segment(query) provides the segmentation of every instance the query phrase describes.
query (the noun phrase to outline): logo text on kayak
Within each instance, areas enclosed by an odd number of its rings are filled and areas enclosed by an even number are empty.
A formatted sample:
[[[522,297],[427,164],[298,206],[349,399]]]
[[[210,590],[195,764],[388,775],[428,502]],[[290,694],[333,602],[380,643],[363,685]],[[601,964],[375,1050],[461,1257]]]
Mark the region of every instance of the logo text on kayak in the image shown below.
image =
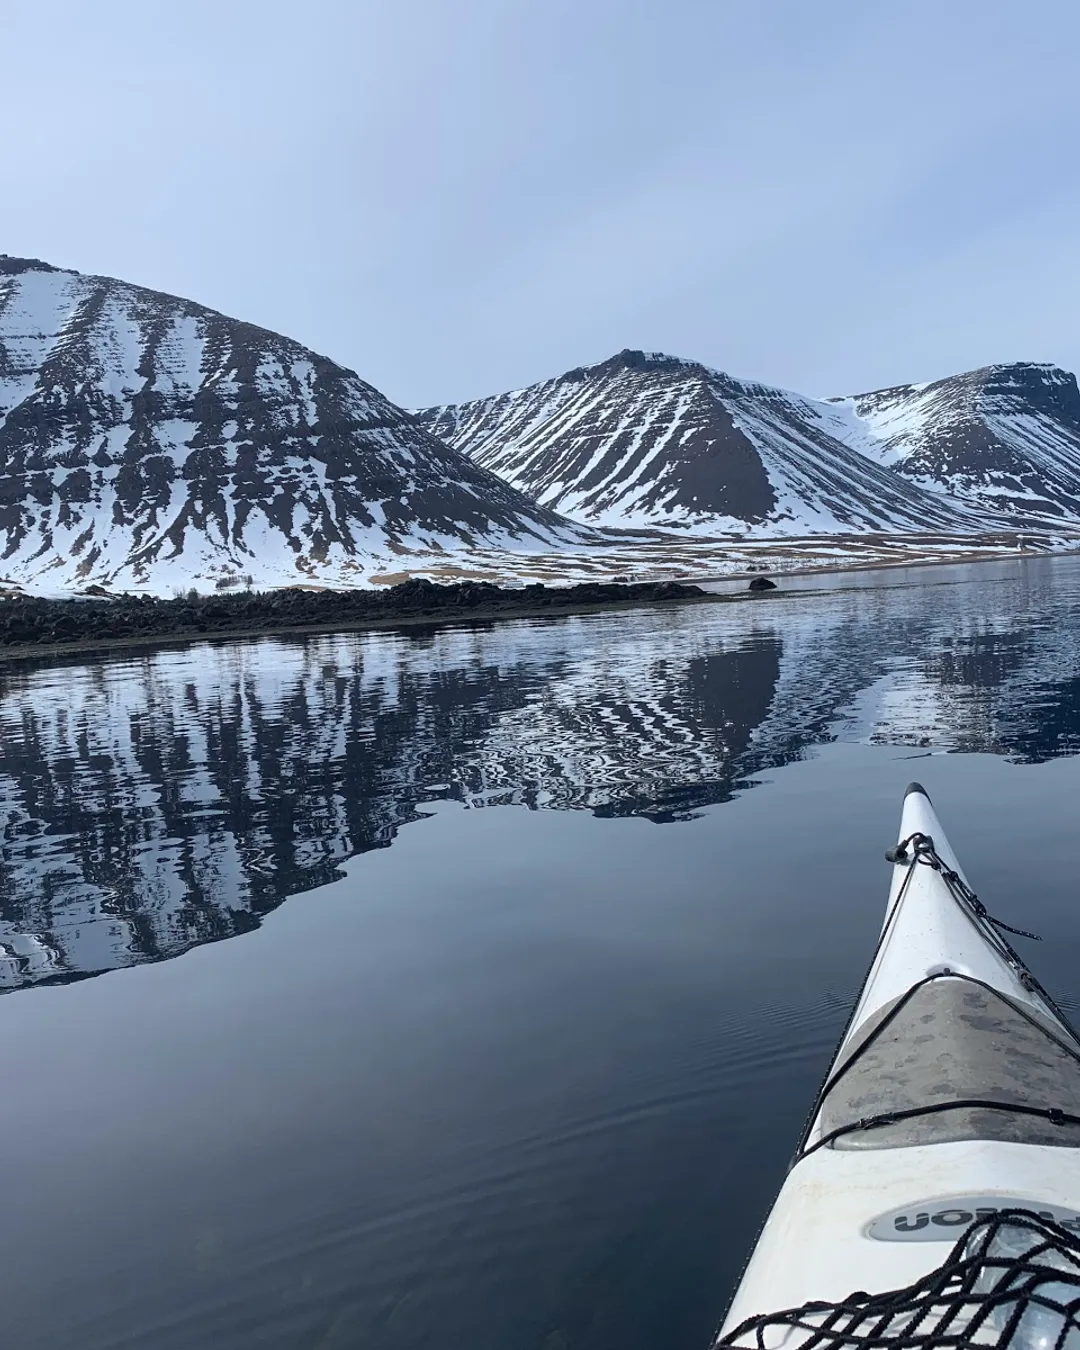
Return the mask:
[[[955,1241],[964,1228],[977,1221],[992,1217],[1001,1210],[1023,1209],[1060,1224],[1075,1233],[1080,1234],[1080,1212],[1057,1205],[1048,1205],[1043,1201],[1017,1196],[972,1196],[968,1195],[922,1202],[891,1211],[874,1219],[866,1229],[868,1237],[884,1241]]]

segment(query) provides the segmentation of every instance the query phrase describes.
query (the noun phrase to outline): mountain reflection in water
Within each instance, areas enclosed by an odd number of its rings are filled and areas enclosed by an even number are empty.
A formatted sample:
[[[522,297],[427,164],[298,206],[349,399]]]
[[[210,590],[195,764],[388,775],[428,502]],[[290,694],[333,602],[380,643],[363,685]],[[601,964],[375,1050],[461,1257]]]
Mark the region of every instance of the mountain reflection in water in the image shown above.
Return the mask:
[[[447,796],[472,807],[512,804],[676,821],[749,785],[754,774],[800,758],[814,745],[835,738],[996,753],[1033,762],[1080,748],[1080,567],[1072,558],[1018,563],[1009,573],[971,584],[800,596],[755,604],[635,612],[438,631],[256,640],[6,670],[0,709],[3,840],[0,881],[0,986],[72,979],[139,962],[159,960],[250,929],[288,896],[325,884],[349,855],[389,844],[427,801]]]

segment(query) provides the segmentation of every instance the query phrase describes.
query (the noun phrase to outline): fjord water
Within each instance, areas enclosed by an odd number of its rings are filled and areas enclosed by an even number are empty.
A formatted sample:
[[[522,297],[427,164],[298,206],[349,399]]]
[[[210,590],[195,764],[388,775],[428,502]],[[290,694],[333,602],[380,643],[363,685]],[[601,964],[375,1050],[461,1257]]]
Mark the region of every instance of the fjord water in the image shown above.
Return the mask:
[[[1076,856],[1080,731],[1080,560],[1060,558],[909,574],[890,583],[724,604],[430,631],[202,645],[5,670],[1,702],[3,846],[0,903],[3,1208],[0,1291],[5,1343],[27,1348],[332,1347],[581,1350],[706,1346],[782,1172],[863,973],[880,923],[902,790],[911,777],[927,784],[972,879],[993,913],[1045,936],[1024,954],[1068,1009],[1075,1006],[1080,935]]]

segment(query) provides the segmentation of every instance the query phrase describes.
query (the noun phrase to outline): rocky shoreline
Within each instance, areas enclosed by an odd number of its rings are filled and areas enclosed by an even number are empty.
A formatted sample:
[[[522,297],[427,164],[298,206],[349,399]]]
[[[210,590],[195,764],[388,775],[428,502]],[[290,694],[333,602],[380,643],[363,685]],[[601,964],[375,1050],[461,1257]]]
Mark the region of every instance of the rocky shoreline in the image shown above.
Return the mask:
[[[0,660],[106,647],[285,632],[322,631],[592,611],[668,602],[715,601],[723,597],[705,594],[698,586],[669,582],[636,584],[586,583],[564,588],[538,584],[508,589],[480,581],[445,585],[416,579],[380,590],[319,590],[300,588],[207,595],[194,592],[171,599],[126,594],[115,597],[56,599],[11,594],[0,599]]]

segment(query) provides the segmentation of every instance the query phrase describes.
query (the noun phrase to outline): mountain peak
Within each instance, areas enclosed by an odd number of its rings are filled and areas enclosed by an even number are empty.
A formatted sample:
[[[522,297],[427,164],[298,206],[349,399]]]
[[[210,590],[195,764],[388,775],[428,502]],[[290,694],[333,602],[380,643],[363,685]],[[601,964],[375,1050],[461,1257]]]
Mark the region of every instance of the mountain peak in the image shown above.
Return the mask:
[[[1080,392],[1075,375],[1054,364],[1018,361],[991,364],[924,383],[886,387],[857,395],[851,401],[861,409],[892,405],[915,398],[932,399],[956,412],[963,408],[1000,411],[1012,405],[1027,411],[1039,410],[1055,415],[1080,418]]]
[[[636,349],[626,348],[616,354],[602,361],[570,369],[558,378],[558,383],[580,384],[586,381],[618,374],[625,371],[644,373],[652,372],[677,373],[696,370],[705,373],[707,368],[697,362],[659,352],[648,352]]]
[[[1026,393],[1042,389],[1077,390],[1077,380],[1074,374],[1053,363],[1013,361],[994,363],[919,383],[881,387],[852,396],[854,402],[875,401],[934,390],[953,389],[1007,393],[1012,391]],[[838,403],[846,402],[844,395],[827,401]]]
[[[619,375],[624,372],[644,375],[671,376],[684,379],[694,378],[707,383],[713,392],[721,396],[745,396],[769,399],[795,397],[782,388],[736,376],[702,362],[661,352],[650,352],[627,348],[604,361],[572,370],[560,377],[558,382],[577,383]]]
[[[4,253],[0,253],[0,276],[7,275],[19,275],[29,272],[56,273],[63,270],[39,259],[17,257]]]
[[[974,374],[991,374],[997,376],[1015,374],[1021,377],[1053,382],[1068,381],[1075,381],[1075,375],[1052,362],[1013,361],[993,363],[977,369]]]
[[[1016,395],[1028,398],[1052,394],[1056,402],[1060,397],[1080,399],[1075,375],[1052,363],[1014,362],[986,366],[972,373],[972,378],[979,383],[985,392],[1004,395]]]
[[[706,367],[698,362],[660,352],[650,352],[627,348],[606,360],[584,369],[586,374],[601,374],[623,370],[640,371],[658,371],[668,373],[676,373],[691,370],[706,371]]]

